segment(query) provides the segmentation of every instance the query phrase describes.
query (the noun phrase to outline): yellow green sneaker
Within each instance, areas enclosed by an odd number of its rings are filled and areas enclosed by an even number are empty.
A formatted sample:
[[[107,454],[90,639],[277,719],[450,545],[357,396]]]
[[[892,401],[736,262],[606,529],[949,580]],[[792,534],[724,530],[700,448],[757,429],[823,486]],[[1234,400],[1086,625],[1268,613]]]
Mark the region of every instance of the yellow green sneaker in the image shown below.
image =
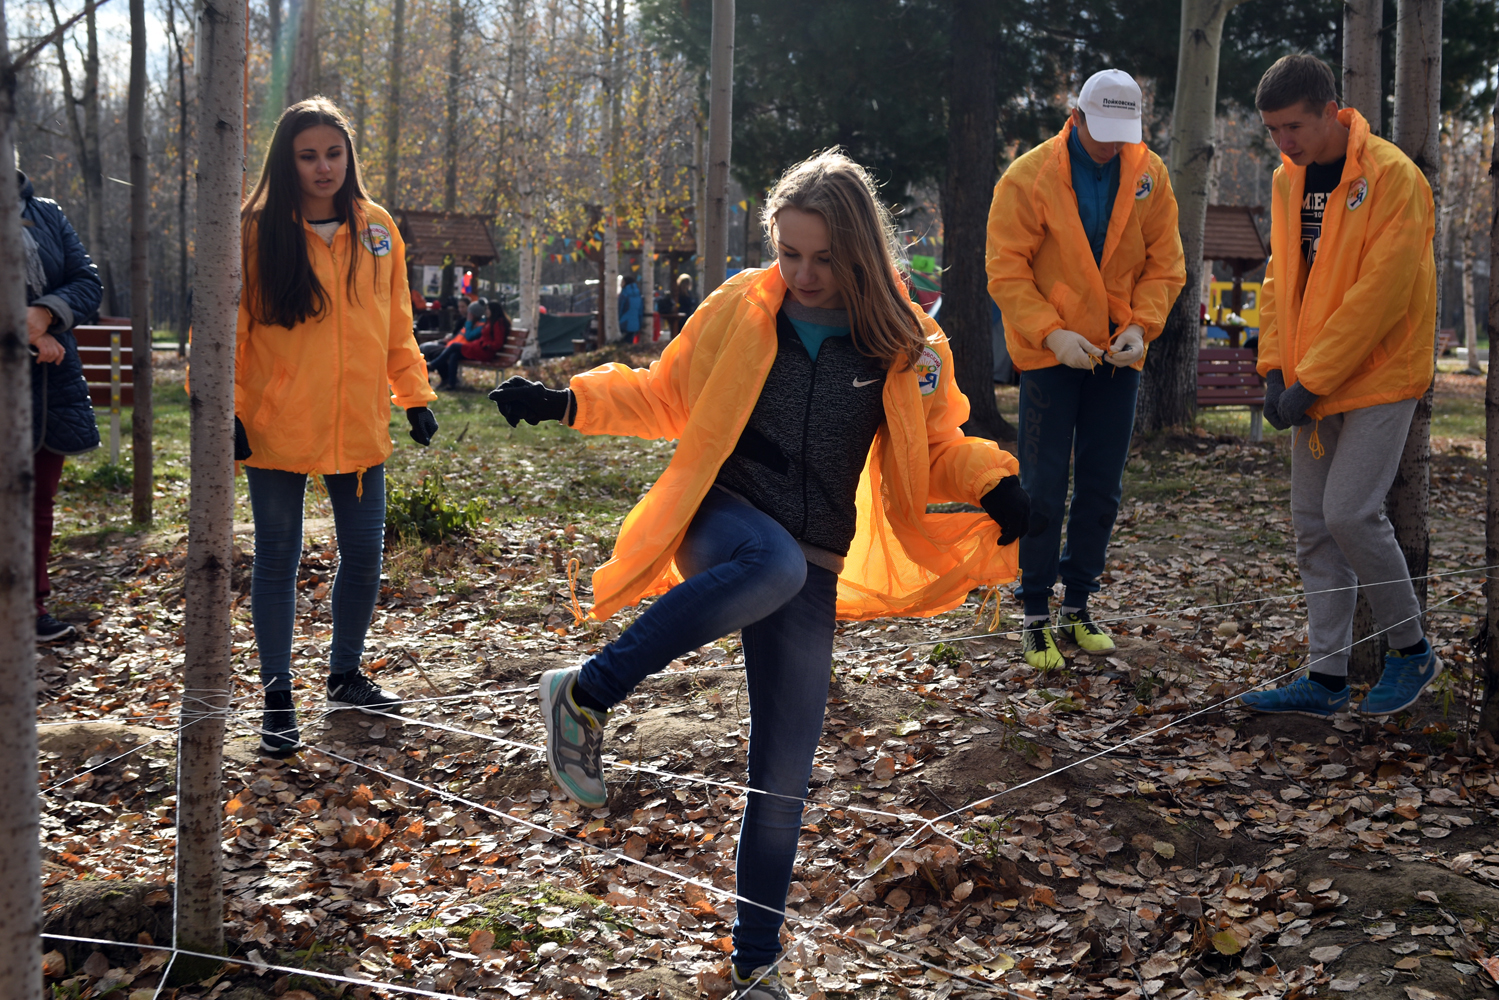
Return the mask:
[[[1022,634],[1022,646],[1025,662],[1030,666],[1039,670],[1050,670],[1063,668],[1065,661],[1057,646],[1049,621],[1039,620],[1023,627]]]
[[[1063,614],[1056,630],[1086,652],[1095,653],[1112,651],[1117,647],[1109,634],[1093,622],[1086,609],[1076,612]]]

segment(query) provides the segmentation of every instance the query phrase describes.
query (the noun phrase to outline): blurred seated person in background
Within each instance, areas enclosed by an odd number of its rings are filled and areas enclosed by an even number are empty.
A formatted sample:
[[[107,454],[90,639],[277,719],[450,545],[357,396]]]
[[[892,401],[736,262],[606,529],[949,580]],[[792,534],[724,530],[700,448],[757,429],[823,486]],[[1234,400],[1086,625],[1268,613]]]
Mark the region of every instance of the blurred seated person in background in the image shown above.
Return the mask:
[[[661,318],[663,332],[669,337],[674,328],[672,324],[676,314],[676,304],[669,286],[658,287],[655,295],[654,310]]]
[[[460,366],[463,361],[484,363],[495,360],[503,350],[511,328],[511,323],[499,300],[490,303],[481,298],[468,306],[467,319],[462,330],[442,343],[431,343],[422,346],[423,353],[428,359],[429,370],[438,373],[442,380],[439,389],[448,390],[456,389],[461,385]]]

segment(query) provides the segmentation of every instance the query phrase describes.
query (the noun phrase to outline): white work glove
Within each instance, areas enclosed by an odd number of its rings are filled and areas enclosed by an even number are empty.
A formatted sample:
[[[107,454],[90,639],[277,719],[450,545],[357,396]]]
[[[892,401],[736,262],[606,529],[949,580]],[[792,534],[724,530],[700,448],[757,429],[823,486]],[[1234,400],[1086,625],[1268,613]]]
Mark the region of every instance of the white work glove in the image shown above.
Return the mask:
[[[1111,348],[1105,357],[1108,362],[1119,367],[1126,367],[1137,363],[1144,354],[1143,330],[1139,325],[1131,324],[1119,332],[1111,343]]]
[[[1061,364],[1078,369],[1091,370],[1104,352],[1095,346],[1079,333],[1064,329],[1058,329],[1053,331],[1044,338],[1043,343],[1054,355]]]

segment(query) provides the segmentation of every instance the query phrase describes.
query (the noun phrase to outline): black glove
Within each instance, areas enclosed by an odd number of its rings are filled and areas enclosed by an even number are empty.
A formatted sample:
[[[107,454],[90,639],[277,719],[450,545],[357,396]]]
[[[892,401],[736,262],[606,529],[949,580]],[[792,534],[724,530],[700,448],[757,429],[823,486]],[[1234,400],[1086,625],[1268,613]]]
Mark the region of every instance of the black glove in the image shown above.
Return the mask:
[[[495,402],[501,414],[513,428],[522,420],[534,426],[543,420],[563,421],[568,415],[571,393],[567,390],[548,389],[544,384],[517,376],[513,376],[488,394],[488,398]]]
[[[233,448],[234,460],[238,462],[246,460],[251,457],[253,453],[248,442],[246,431],[239,417],[237,415],[234,420],[234,441]]]
[[[1021,487],[1019,477],[1011,475],[1003,479],[981,498],[981,506],[1000,527],[999,545],[1004,546],[1015,542],[1029,530],[1031,500]]]
[[[1265,389],[1263,409],[1264,418],[1274,427],[1279,430],[1288,429],[1290,425],[1281,419],[1279,411],[1280,402],[1285,390],[1284,378],[1283,373],[1280,369],[1272,369],[1265,378]]]
[[[410,426],[410,435],[414,441],[423,446],[429,446],[433,436],[439,427],[439,423],[427,406],[406,408],[406,413]]]
[[[1285,425],[1303,426],[1312,422],[1312,418],[1306,415],[1306,410],[1320,398],[1304,388],[1301,383],[1297,382],[1288,387],[1281,396],[1278,409],[1279,415]]]

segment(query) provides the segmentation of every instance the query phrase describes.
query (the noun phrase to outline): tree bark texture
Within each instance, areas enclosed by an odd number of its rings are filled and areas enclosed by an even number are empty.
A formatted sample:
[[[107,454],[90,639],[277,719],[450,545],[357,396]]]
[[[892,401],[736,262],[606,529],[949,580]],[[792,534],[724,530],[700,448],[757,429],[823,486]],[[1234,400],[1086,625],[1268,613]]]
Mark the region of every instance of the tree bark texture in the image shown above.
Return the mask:
[[[383,203],[387,209],[396,209],[398,200],[401,90],[403,82],[403,65],[406,0],[393,0],[392,13],[392,38],[385,120],[385,169]]]
[[[1441,184],[1440,167],[1441,0],[1400,0],[1398,7],[1395,106],[1391,139],[1411,158],[1430,183],[1437,204],[1434,246],[1438,288],[1442,288],[1443,255],[1435,251],[1442,246]],[[1430,386],[1416,406],[1396,476],[1386,499],[1386,511],[1404,555],[1422,608],[1426,607],[1430,544],[1428,517],[1429,500],[1430,432],[1433,392]]]
[[[319,0],[301,0],[297,15],[295,32],[285,95],[285,105],[289,106],[315,95],[319,88],[319,59],[320,45],[318,37]]]
[[[1381,134],[1383,99],[1381,80],[1381,33],[1383,26],[1383,0],[1344,0],[1343,6],[1342,89],[1345,104],[1358,110],[1369,123],[1372,134]]]
[[[951,340],[957,384],[968,398],[971,410],[964,433],[995,440],[1015,440],[1015,431],[999,413],[994,393],[990,302],[985,264],[988,213],[995,181],[996,86],[995,81],[995,28],[985,0],[961,0],[953,5],[950,44],[946,173],[941,191],[943,226],[943,282],[942,327]]]
[[[1490,567],[1486,573],[1486,647],[1482,665],[1485,673],[1480,729],[1499,738],[1499,569],[1492,568],[1499,565],[1499,461],[1487,461],[1487,501],[1485,566]],[[1499,99],[1496,100],[1493,116],[1496,139],[1492,145],[1489,172],[1491,187],[1491,221],[1489,237],[1489,274],[1487,331],[1490,345],[1490,356],[1485,393],[1486,451],[1488,456],[1499,456],[1499,367],[1494,363],[1499,357],[1495,350],[1499,343]]]
[[[35,673],[35,628],[32,514],[33,468],[31,429],[30,359],[26,331],[25,265],[19,214],[12,210],[0,212],[0,540],[0,672],[0,801],[7,803],[0,815],[0,968],[13,996],[37,997],[43,994],[40,941],[41,917]],[[16,80],[10,66],[4,6],[0,6],[0,164],[13,163]]]
[[[1205,219],[1212,162],[1215,155],[1214,122],[1221,38],[1225,17],[1242,0],[1182,0],[1180,48],[1168,165],[1179,212],[1179,227],[1185,256],[1186,283],[1166,321],[1162,334],[1150,347],[1143,372],[1135,427],[1146,432],[1193,425],[1195,418]]]
[[[150,252],[150,187],[148,152],[145,131],[145,102],[147,86],[146,56],[148,43],[143,0],[130,0],[131,56],[127,120],[130,158],[131,296],[133,392],[132,425],[133,498],[132,517],[137,524],[152,521],[154,480],[153,469],[152,334],[149,315],[151,296]]]
[[[728,225],[728,183],[731,158],[735,0],[713,0],[710,64],[710,98],[707,161],[706,220],[704,245],[700,251],[704,256],[703,285],[699,292],[700,298],[705,298],[724,281],[726,273]]]
[[[460,0],[449,0],[449,23],[450,43],[445,94],[446,102],[445,111],[444,178],[443,211],[455,212],[457,199],[459,83],[462,63],[462,49],[464,22],[464,12]]]
[[[175,52],[179,95],[178,144],[177,154],[178,174],[177,223],[178,247],[178,279],[176,313],[178,357],[186,357],[189,325],[188,247],[189,243],[188,220],[189,178],[188,172],[189,110],[184,45],[175,23],[175,2],[167,6],[169,35]]]
[[[603,96],[606,101],[607,129],[603,162],[605,194],[602,216],[604,269],[601,291],[599,327],[605,343],[617,343],[621,338],[618,310],[619,277],[618,214],[622,197],[620,180],[623,170],[620,154],[621,104],[622,96],[620,51],[623,39],[623,0],[603,0],[604,49],[603,54]]]
[[[641,196],[643,203],[644,225],[641,240],[641,260],[640,285],[643,304],[642,332],[648,339],[654,328],[655,302],[655,242],[658,210],[656,181],[659,168],[654,157],[647,155],[642,166]],[[644,137],[648,150],[656,144],[657,92],[654,77],[654,61],[651,50],[642,52],[642,86],[646,89],[642,105],[640,134]]]
[[[178,756],[176,945],[200,952],[220,955],[224,950],[221,836],[222,756],[230,678],[230,603],[231,537],[234,488],[232,445],[235,324],[241,287],[239,211],[244,169],[243,69],[245,58],[245,6],[237,0],[204,0],[199,10],[198,196],[190,453],[192,471],[186,580],[185,659]],[[203,978],[198,967],[179,956],[172,971],[179,982]]]

